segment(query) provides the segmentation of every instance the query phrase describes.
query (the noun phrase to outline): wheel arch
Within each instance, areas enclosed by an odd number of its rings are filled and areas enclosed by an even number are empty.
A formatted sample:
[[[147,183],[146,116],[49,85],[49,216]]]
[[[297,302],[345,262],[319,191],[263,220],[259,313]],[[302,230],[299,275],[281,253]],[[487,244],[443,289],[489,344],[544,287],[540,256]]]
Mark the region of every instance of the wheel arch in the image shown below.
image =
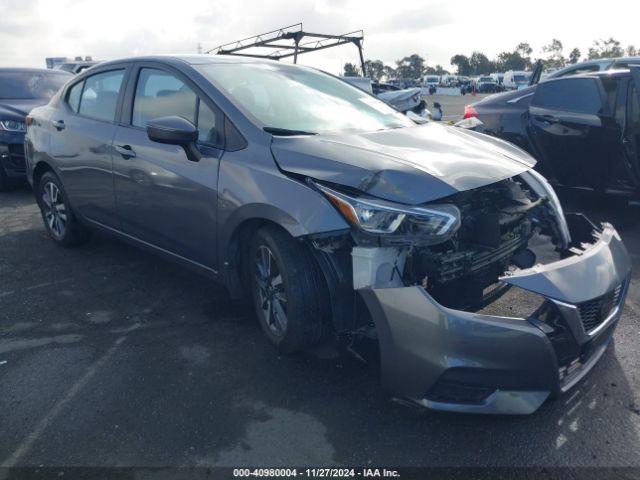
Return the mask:
[[[267,226],[273,226],[287,232],[291,237],[298,238],[308,233],[302,224],[285,211],[271,205],[257,203],[245,205],[234,212],[220,228],[218,258],[225,284],[226,284],[233,298],[242,298],[244,289],[242,274],[242,258],[254,233],[260,228]]]
[[[47,171],[51,171],[56,175],[58,175],[53,166],[44,160],[39,160],[36,164],[33,170],[32,176],[33,186],[34,190],[36,190],[39,182],[42,177]]]

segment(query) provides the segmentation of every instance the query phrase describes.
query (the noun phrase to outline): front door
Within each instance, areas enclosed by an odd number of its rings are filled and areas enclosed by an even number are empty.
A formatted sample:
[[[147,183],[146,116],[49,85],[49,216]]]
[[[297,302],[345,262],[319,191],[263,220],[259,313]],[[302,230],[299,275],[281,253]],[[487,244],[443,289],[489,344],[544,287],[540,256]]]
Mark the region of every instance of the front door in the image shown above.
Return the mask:
[[[558,184],[568,186],[585,186],[593,188],[601,188],[606,173],[608,157],[605,146],[607,142],[607,122],[612,118],[602,119],[605,106],[603,90],[597,78],[570,78],[539,83],[529,109],[528,126],[540,164],[539,169],[551,180]]]
[[[177,72],[144,66],[138,69],[136,82],[131,82],[131,103],[114,138],[114,178],[117,210],[123,232],[137,239],[178,256],[211,268],[216,269],[216,219],[218,167],[222,156],[221,115],[215,107],[201,98],[190,83]],[[176,114],[195,124],[199,130],[198,146],[203,156],[196,162],[189,160],[182,147],[153,142],[148,138],[145,127],[148,120]]]

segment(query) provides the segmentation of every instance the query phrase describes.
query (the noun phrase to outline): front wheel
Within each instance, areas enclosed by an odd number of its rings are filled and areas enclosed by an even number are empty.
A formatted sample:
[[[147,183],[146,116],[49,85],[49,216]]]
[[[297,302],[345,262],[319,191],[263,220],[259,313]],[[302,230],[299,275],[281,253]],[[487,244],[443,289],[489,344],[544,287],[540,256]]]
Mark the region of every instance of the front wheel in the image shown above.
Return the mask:
[[[58,244],[65,247],[75,246],[86,242],[89,237],[89,233],[87,229],[77,221],[71,209],[61,182],[57,176],[51,172],[46,172],[38,182],[37,197],[38,203],[47,232],[52,240]]]
[[[327,288],[319,268],[305,245],[299,243],[284,231],[274,227],[267,227],[259,229],[252,239],[246,264],[246,276],[250,282],[255,309],[260,325],[271,342],[283,352],[288,353],[308,348],[320,342],[328,324],[329,302]]]

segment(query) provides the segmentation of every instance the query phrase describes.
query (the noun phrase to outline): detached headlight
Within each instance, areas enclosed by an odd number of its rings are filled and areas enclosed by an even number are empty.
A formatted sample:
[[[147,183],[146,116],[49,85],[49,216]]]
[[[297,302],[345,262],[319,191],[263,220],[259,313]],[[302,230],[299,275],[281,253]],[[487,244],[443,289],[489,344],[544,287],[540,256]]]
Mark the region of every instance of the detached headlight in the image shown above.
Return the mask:
[[[456,206],[447,204],[433,205],[426,207],[411,207],[378,200],[355,198],[320,185],[316,185],[319,188],[351,224],[370,234],[421,236],[423,242],[436,244],[444,241],[451,237],[460,226],[460,211]]]
[[[22,132],[26,131],[25,127],[25,123],[21,121],[11,120],[0,120],[0,130],[10,131],[15,132]]]

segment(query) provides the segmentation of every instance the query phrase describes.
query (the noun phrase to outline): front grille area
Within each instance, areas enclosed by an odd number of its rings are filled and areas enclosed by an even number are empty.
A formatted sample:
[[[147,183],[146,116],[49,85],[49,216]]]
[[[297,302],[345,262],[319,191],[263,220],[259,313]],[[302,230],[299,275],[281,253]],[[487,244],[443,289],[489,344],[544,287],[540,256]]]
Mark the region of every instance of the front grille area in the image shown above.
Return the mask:
[[[624,285],[620,284],[610,292],[600,297],[577,305],[581,321],[583,325],[585,332],[589,333],[596,328],[608,317],[619,304]]]
[[[10,154],[14,156],[24,157],[24,145],[22,144],[9,144],[8,146]]]
[[[9,156],[5,161],[4,166],[9,169],[18,173],[26,171],[25,163],[25,159],[24,148],[23,144],[8,144]]]

